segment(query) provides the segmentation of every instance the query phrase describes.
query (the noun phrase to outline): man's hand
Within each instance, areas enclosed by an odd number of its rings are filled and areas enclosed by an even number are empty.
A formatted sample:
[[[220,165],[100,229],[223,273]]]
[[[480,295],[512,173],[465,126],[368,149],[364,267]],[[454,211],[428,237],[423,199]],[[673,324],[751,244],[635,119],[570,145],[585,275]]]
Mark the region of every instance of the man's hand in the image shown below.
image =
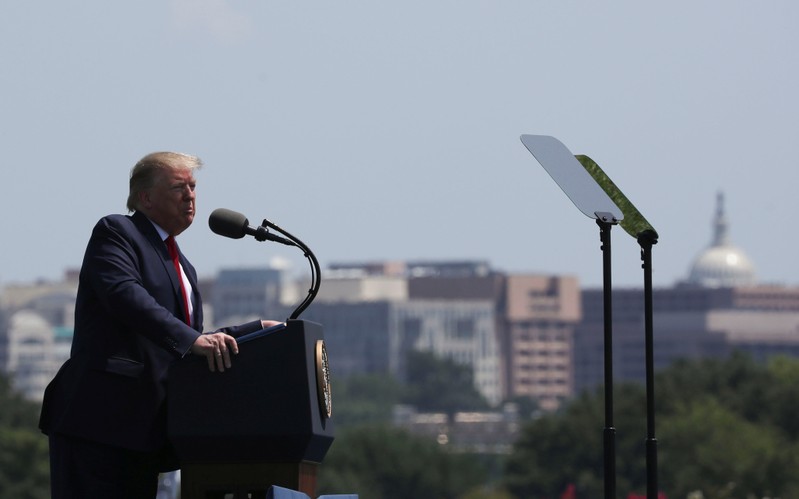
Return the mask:
[[[219,371],[224,372],[225,368],[231,368],[231,351],[234,355],[239,353],[238,347],[235,338],[224,333],[218,332],[219,333],[201,334],[191,347],[190,351],[194,354],[205,356],[208,362],[208,367],[211,372]]]

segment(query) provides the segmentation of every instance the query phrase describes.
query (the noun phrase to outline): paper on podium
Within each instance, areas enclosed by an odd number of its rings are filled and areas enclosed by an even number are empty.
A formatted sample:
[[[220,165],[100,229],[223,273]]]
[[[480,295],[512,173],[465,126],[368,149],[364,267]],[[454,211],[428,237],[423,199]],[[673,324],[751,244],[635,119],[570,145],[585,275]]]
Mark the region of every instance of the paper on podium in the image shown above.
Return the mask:
[[[281,323],[276,325],[250,333],[243,335],[236,339],[237,344],[241,345],[243,343],[275,333],[286,329],[286,323]]]

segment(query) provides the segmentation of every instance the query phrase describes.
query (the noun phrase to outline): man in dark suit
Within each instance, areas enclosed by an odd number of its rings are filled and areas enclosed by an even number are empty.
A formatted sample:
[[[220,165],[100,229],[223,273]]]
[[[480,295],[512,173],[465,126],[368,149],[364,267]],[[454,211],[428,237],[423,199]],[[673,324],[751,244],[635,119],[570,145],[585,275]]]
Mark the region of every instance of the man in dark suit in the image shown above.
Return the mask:
[[[110,215],[100,220],[94,228],[82,263],[75,312],[75,329],[70,357],[45,391],[40,426],[50,439],[52,498],[155,498],[159,472],[177,469],[177,462],[166,436],[166,385],[169,366],[190,353],[207,357],[209,370],[223,372],[231,367],[231,356],[239,352],[235,337],[274,324],[270,321],[258,321],[203,334],[202,304],[195,269],[176,247],[173,238],[189,227],[195,217],[195,170],[202,165],[198,157],[169,152],[149,154],[140,160],[131,171],[128,207],[132,215]]]

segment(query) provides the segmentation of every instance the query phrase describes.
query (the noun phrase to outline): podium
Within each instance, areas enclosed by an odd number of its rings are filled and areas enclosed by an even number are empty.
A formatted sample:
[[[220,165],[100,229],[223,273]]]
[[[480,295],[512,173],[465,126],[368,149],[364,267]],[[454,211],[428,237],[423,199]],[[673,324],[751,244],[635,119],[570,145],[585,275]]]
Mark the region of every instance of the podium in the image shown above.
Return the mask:
[[[205,357],[188,357],[174,364],[169,373],[168,418],[169,434],[181,463],[181,499],[196,499],[265,497],[270,486],[274,485],[300,491],[315,498],[316,470],[333,441],[327,357],[321,325],[307,321],[290,320],[284,325],[239,338],[239,354],[234,357],[232,368],[223,372],[210,372]]]

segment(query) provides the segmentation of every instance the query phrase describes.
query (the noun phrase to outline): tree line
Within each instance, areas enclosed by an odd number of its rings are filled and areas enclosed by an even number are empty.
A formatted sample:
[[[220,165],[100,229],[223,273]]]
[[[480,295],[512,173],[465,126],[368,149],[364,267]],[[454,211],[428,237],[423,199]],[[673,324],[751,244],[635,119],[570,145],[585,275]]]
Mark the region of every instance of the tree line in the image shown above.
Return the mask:
[[[799,360],[778,356],[763,364],[739,353],[728,358],[679,361],[656,375],[655,390],[659,490],[670,499],[799,498],[799,417],[795,416],[799,397]],[[493,464],[480,456],[454,455],[428,441],[441,460],[452,459],[451,470],[438,475],[448,478],[459,476],[458,480],[440,484],[432,496],[420,488],[414,492],[417,497],[555,499],[563,497],[594,498],[603,496],[603,456],[604,392],[602,388],[582,394],[557,411],[525,422],[511,454],[501,463],[499,477]],[[407,447],[418,438],[402,432],[365,426],[365,419],[387,423],[392,403],[407,402],[407,389],[395,384],[384,392],[379,386],[392,386],[393,381],[363,378],[344,383],[338,398],[346,423],[322,469],[322,477],[337,475],[336,490],[355,491],[368,479],[378,483],[387,470],[381,470],[381,460],[415,463],[418,473],[438,468],[424,465]],[[646,488],[646,395],[643,385],[619,384],[614,387],[614,425],[616,429],[616,478],[619,497],[645,497]],[[426,483],[407,468],[389,467],[395,474],[405,468],[407,483]],[[430,399],[417,398],[421,410],[434,409],[435,390],[429,391]],[[367,497],[391,499],[415,495],[395,495],[389,490],[380,490]],[[359,469],[352,460],[362,450],[369,457]],[[380,452],[364,442],[371,437],[380,443]],[[348,488],[343,476],[360,477]],[[446,391],[437,391],[443,401],[448,398]],[[416,374],[423,380],[424,370]]]
[[[10,381],[6,376],[0,376],[0,498],[43,499],[50,497],[49,478],[49,459],[47,438],[38,430],[38,420],[40,409],[40,404],[26,400],[11,388]]]

